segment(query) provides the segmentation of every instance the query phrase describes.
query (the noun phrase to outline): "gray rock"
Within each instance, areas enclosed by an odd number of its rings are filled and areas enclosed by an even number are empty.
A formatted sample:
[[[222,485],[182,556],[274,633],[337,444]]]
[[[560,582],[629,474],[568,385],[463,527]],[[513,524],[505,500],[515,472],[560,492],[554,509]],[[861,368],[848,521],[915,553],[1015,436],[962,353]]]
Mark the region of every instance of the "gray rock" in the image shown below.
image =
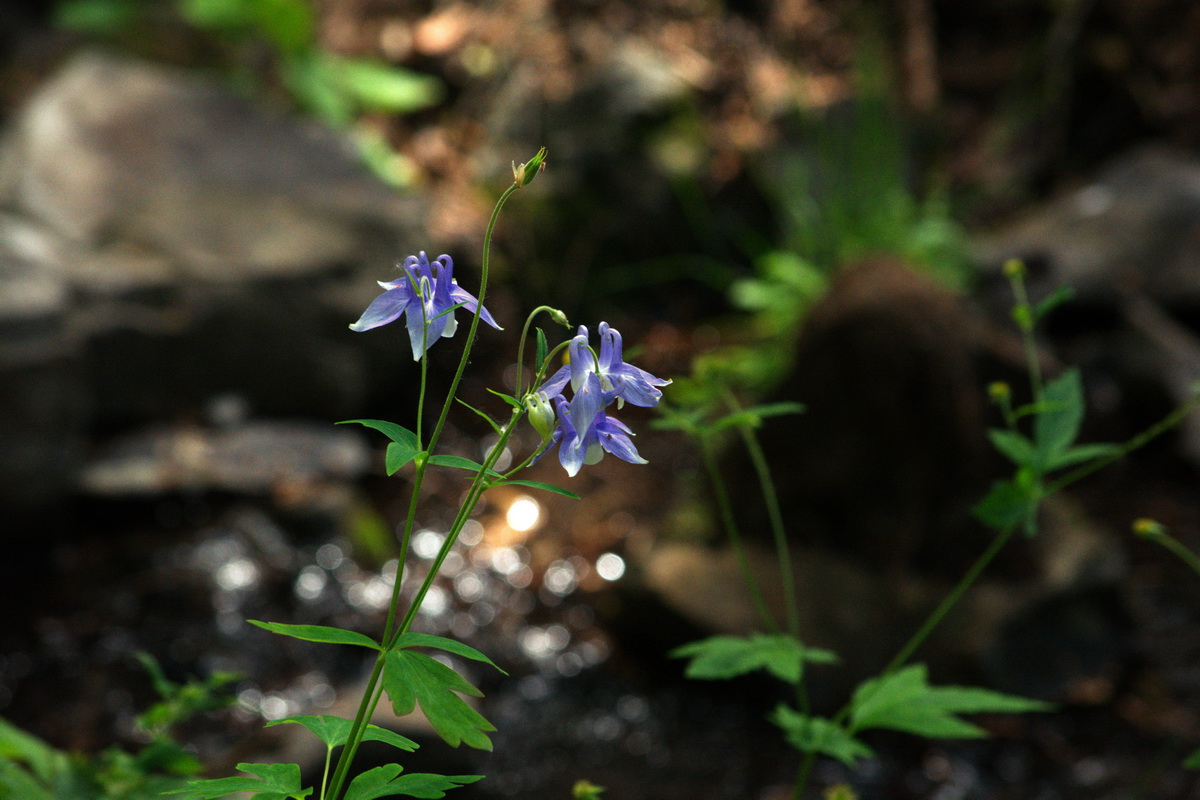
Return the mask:
[[[320,127],[266,111],[221,88],[180,72],[105,55],[87,52],[71,61],[27,106],[16,121],[0,164],[0,199],[19,212],[39,220],[63,236],[100,253],[115,243],[168,257],[171,267],[149,269],[149,278],[226,280],[302,275],[373,256],[387,260],[400,232],[412,233],[419,217],[413,204],[367,174],[346,142]]]
[[[1048,279],[1056,284],[1069,284],[1083,293],[1112,294],[1115,289],[1127,293],[1143,292],[1152,298],[1176,303],[1200,301],[1200,161],[1192,155],[1159,147],[1146,147],[1118,159],[1088,185],[1037,208],[1016,224],[978,242],[976,256],[981,263],[994,267],[1013,257],[1045,263],[1049,270]]]
[[[370,451],[358,432],[315,423],[255,421],[216,430],[196,428],[150,428],[112,440],[104,452],[87,464],[81,475],[81,486],[86,493],[105,496],[150,495],[178,491],[219,490],[245,494],[264,494],[284,485],[350,480],[362,476],[370,466]]]
[[[0,509],[27,508],[32,514],[62,498],[77,483],[82,453],[96,428],[143,426],[156,420],[190,418],[212,398],[229,392],[243,398],[254,414],[311,415],[333,420],[359,407],[373,379],[405,361],[403,347],[376,352],[383,344],[345,330],[375,294],[374,280],[409,247],[428,246],[419,235],[425,212],[420,200],[398,193],[368,173],[348,144],[333,132],[268,110],[188,73],[95,52],[73,58],[16,114],[0,140],[0,369]]]

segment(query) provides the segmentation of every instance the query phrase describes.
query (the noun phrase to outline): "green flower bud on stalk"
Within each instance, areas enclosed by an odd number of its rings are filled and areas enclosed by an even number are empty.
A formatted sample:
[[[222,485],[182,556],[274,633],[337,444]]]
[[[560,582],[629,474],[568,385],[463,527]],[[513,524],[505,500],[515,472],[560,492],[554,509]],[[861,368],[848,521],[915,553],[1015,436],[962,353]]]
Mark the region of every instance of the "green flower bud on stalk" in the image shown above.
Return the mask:
[[[1135,520],[1132,526],[1133,532],[1138,536],[1146,539],[1161,537],[1167,534],[1164,526],[1155,520],[1147,518],[1140,518]]]
[[[526,396],[525,405],[528,411],[528,420],[544,441],[549,439],[552,435],[556,424],[556,415],[554,407],[547,395],[541,392],[533,392]]]
[[[542,147],[529,161],[519,165],[514,162],[513,167],[514,182],[518,188],[523,187],[531,183],[538,173],[545,168],[545,160],[547,153],[546,147]]]

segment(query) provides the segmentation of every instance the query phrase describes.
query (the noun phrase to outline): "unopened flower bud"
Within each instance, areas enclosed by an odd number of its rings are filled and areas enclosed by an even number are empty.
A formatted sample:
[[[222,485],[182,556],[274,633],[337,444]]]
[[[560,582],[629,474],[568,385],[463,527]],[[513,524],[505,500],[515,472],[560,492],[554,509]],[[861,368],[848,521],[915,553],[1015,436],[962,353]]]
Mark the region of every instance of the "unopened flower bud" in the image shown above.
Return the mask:
[[[568,328],[572,326],[565,313],[559,309],[548,309],[548,313],[554,322]]]
[[[1024,277],[1025,273],[1025,264],[1019,259],[1013,258],[1006,261],[1002,268],[1004,275],[1009,278],[1013,278]]]
[[[547,395],[541,392],[535,392],[526,396],[525,401],[529,421],[532,426],[544,440],[550,439],[556,424],[556,416],[554,408]]]
[[[542,147],[529,161],[519,165],[513,163],[513,169],[514,181],[517,187],[523,187],[529,184],[545,166],[545,160],[547,153],[546,148]]]
[[[1166,534],[1166,530],[1164,526],[1155,520],[1147,518],[1138,518],[1132,525],[1133,532],[1137,535],[1144,538],[1153,538],[1162,536]]]
[[[1003,404],[1009,401],[1011,397],[1011,388],[1006,382],[1000,381],[995,381],[988,385],[988,394],[991,400],[998,404]]]

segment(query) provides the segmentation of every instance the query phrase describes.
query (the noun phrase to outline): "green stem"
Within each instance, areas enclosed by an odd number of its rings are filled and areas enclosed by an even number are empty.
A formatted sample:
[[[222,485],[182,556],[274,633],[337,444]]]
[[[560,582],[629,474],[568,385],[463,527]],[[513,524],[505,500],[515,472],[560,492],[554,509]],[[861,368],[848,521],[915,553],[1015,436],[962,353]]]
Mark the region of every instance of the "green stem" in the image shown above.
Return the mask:
[[[771,615],[762,592],[750,566],[742,537],[734,517],[726,485],[720,473],[709,437],[703,431],[697,431],[699,443],[705,465],[716,496],[720,514],[736,556],[744,580],[758,614],[765,627],[773,633],[779,631],[779,626]]]
[[[1041,402],[1043,393],[1043,384],[1034,331],[1035,320],[1022,273],[1017,272],[1010,279],[1017,302],[1016,309],[1020,315],[1017,320],[1022,339],[1026,363],[1028,368],[1030,384],[1035,404]]]
[[[529,329],[536,315],[542,312],[553,312],[557,310],[549,306],[543,305],[534,309],[528,316],[524,324],[518,345],[517,360],[517,372],[514,395],[519,400],[522,396],[523,360],[525,343],[529,333]],[[540,365],[535,365],[535,376],[540,375]],[[539,382],[536,376],[534,384]],[[549,353],[546,360],[549,361]]]
[[[454,402],[457,390],[469,360],[484,306],[488,281],[491,241],[499,214],[507,200],[519,187],[514,184],[504,191],[496,203],[488,223],[484,238],[480,282],[476,311],[472,317],[460,360],[436,424],[423,453],[431,453],[435,449]],[[368,715],[378,701],[376,694],[383,668],[387,648],[378,655],[352,726],[349,739],[340,754],[328,797],[332,800],[337,800],[364,732]],[[407,551],[411,536],[420,489],[428,462],[427,455],[417,457],[411,498],[405,524],[389,610],[382,641],[394,641],[412,619],[413,607],[400,628],[393,630],[400,594]],[[431,578],[444,560],[442,555],[423,586],[426,592]],[[423,600],[424,592],[418,598]],[[422,358],[423,366],[427,357]],[[424,398],[423,387],[421,402]]]
[[[1156,423],[1119,446],[1113,453],[1096,459],[1077,468],[1049,485],[1042,496],[1050,495],[1071,485],[1133,452],[1178,425],[1194,409],[1200,404],[1200,394],[1196,394]]]
[[[457,389],[467,366],[483,309],[488,284],[491,240],[498,217],[504,205],[510,196],[520,188],[513,184],[501,195],[494,208],[486,229],[483,246],[480,283],[476,312],[472,317],[462,355],[431,438],[428,450],[432,453],[453,405]]]
[[[781,586],[784,596],[786,617],[788,630],[794,639],[800,642],[800,629],[797,598],[795,589],[790,550],[777,493],[764,452],[754,430],[750,425],[742,424],[737,426],[751,459],[760,486],[767,511],[779,565]],[[726,401],[734,412],[740,412],[742,408],[733,395],[726,389]]]
[[[918,630],[884,668],[880,675],[888,675],[903,666],[911,656],[940,623],[949,611],[953,608],[1010,539],[1017,526],[1009,526],[1000,532],[949,593],[929,616]]]
[[[1200,556],[1198,556],[1175,538],[1168,534],[1163,533],[1158,535],[1147,537],[1161,545],[1179,558],[1189,567],[1200,576]]]
[[[321,783],[320,800],[325,800],[326,785],[328,780],[331,763],[331,759],[333,747],[328,745],[324,764],[324,768]]]
[[[386,645],[389,649],[394,646],[397,639],[407,631],[447,556],[451,551],[461,531],[478,501],[489,486],[489,479],[488,475],[503,452],[508,440],[524,413],[524,408],[514,410],[508,424],[503,427],[503,431],[497,442],[492,448],[472,483],[455,519],[435,559],[396,631]]]

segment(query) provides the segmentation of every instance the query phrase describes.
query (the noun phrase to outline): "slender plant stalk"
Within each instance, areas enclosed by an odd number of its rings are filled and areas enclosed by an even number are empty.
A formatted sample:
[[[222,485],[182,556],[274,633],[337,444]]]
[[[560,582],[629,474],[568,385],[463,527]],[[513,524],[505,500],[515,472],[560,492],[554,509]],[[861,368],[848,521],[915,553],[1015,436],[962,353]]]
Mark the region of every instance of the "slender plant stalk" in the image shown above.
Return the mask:
[[[765,627],[773,633],[779,632],[779,626],[771,615],[760,587],[751,569],[742,537],[734,517],[726,485],[717,466],[715,455],[709,437],[701,430],[698,436],[698,440],[706,468],[715,493],[720,513],[753,603]]]
[[[1030,303],[1024,280],[1024,267],[1019,262],[1013,263],[1006,267],[1017,302],[1015,308],[1017,325],[1021,333],[1031,389],[1036,403],[1041,402],[1043,391],[1043,382],[1037,346],[1033,333],[1035,322],[1032,307]]]
[[[1000,532],[949,593],[881,672],[883,676],[893,673],[905,664],[915,651],[919,648],[1013,536],[1017,526],[1009,526]],[[1200,395],[1197,395],[1153,425],[1120,446],[1113,454],[1099,458],[1069,473],[1045,489],[1038,499],[1038,503],[1141,447],[1180,423],[1193,408],[1200,404]],[[796,800],[801,800],[816,757],[815,749],[806,752],[798,773],[792,796]],[[1168,535],[1154,538],[1181,557],[1200,575],[1200,558]],[[844,722],[853,707],[848,702],[831,720],[836,724]],[[1169,541],[1185,552],[1184,557]]]
[[[1186,546],[1168,533],[1163,532],[1156,535],[1146,537],[1162,546],[1176,556],[1200,576],[1200,557]]]
[[[798,611],[798,600],[795,588],[790,549],[777,493],[764,452],[752,425],[741,424],[737,426],[749,455],[761,488],[779,564],[781,588],[784,596],[787,630],[796,641],[801,641]],[[732,393],[726,390],[726,401],[734,412],[740,412],[742,408]]]
[[[480,282],[476,310],[473,314],[458,366],[448,391],[440,414],[426,446],[417,458],[411,496],[401,541],[401,549],[394,580],[392,597],[382,639],[386,643],[394,640],[408,625],[393,630],[399,602],[405,562],[413,528],[420,490],[428,463],[428,454],[434,451],[453,405],[458,386],[468,364],[484,305],[488,280],[491,241],[499,214],[509,197],[520,188],[514,182],[498,199],[488,223],[484,238]],[[386,647],[377,657],[351,728],[349,739],[339,755],[328,797],[332,800],[337,800],[365,730],[369,715],[378,701],[377,689],[382,675],[386,654]],[[427,352],[422,355],[422,381],[419,408],[423,410]],[[424,595],[423,591],[418,595],[406,618],[409,622]],[[426,582],[441,564],[440,558]],[[418,429],[418,442],[422,434]]]

